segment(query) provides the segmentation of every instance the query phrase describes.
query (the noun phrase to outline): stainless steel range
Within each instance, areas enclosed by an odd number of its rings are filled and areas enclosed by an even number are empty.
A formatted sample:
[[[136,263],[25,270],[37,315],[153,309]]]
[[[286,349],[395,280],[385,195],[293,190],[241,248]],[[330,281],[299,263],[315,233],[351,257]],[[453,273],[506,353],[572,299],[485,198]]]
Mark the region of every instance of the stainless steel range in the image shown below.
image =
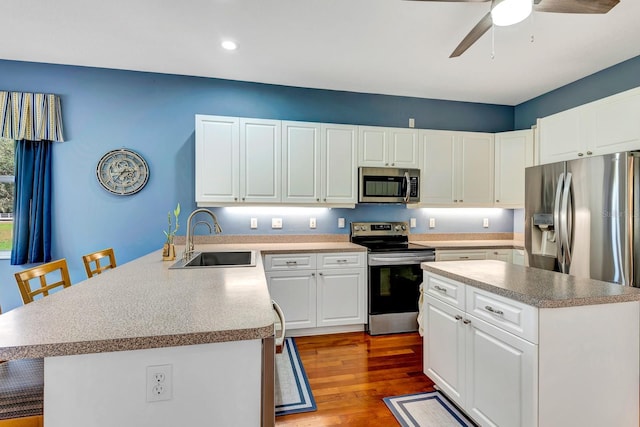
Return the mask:
[[[418,331],[417,319],[418,313],[419,288],[423,277],[420,262],[435,261],[435,248],[409,243],[409,227],[407,222],[353,222],[351,226],[350,242],[368,247],[368,330],[371,335]]]

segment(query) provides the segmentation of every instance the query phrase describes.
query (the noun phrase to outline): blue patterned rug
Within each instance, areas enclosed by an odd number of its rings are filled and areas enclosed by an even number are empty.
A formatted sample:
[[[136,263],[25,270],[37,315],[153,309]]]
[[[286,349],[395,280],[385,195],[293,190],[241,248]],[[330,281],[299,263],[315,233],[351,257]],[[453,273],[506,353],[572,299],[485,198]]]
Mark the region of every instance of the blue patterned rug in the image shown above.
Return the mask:
[[[284,347],[282,353],[275,355],[275,415],[279,416],[287,414],[315,411],[317,409],[315,401],[310,388],[306,374],[298,353],[297,347],[293,338],[285,338]]]
[[[412,394],[399,396],[389,397],[383,399],[385,403],[391,411],[402,427],[472,427],[475,425],[470,421],[453,405],[441,394],[437,391],[435,392]]]

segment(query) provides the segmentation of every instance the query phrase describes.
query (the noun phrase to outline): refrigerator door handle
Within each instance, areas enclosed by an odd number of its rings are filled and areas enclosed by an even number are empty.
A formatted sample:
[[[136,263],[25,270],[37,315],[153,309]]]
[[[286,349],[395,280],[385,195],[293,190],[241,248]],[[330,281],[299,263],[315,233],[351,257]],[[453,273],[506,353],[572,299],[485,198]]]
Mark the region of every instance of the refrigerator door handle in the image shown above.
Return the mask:
[[[564,272],[564,257],[562,247],[562,229],[560,221],[560,208],[561,204],[562,192],[564,180],[564,173],[561,173],[559,176],[556,190],[554,208],[553,213],[554,223],[554,227],[556,235],[557,256],[557,260],[559,264],[561,272]]]
[[[562,199],[562,204],[560,216],[561,220],[562,236],[562,243],[564,250],[565,264],[568,272],[571,261],[571,246],[570,241],[572,232],[571,203],[571,196],[570,192],[571,186],[572,174],[568,172],[565,179],[564,188]]]

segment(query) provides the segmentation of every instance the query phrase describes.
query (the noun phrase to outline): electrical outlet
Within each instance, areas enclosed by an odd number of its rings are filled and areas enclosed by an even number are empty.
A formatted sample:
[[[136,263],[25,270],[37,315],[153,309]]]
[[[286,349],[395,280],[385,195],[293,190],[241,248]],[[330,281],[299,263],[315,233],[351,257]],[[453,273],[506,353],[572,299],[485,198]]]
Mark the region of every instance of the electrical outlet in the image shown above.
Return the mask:
[[[272,229],[281,229],[282,227],[282,218],[272,218]]]
[[[414,128],[415,126],[415,119],[413,118],[409,118],[409,128]]]
[[[311,229],[315,229],[316,227],[316,218],[310,218],[309,221],[309,226]]]
[[[257,229],[258,227],[258,223],[257,218],[251,218],[250,221],[250,228],[253,229]]]
[[[410,228],[415,228],[417,224],[416,223],[416,218],[410,218]]]
[[[484,218],[483,221],[483,226],[484,228],[488,228],[489,226],[489,220],[488,218]]]
[[[168,400],[172,400],[172,365],[161,365],[149,366],[146,368],[147,376],[146,391],[147,389],[147,401],[151,402]]]
[[[345,218],[338,218],[338,228],[345,228]]]
[[[434,228],[436,227],[436,223],[435,218],[429,218],[429,226],[430,228]]]

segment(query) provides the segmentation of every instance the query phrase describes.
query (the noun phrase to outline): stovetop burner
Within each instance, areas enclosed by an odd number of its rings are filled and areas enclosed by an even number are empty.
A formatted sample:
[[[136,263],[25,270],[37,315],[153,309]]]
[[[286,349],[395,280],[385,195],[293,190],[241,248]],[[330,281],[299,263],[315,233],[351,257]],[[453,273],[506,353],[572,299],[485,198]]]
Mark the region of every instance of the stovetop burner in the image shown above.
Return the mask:
[[[370,252],[429,251],[434,249],[430,247],[415,244],[409,242],[409,227],[407,222],[355,222],[351,224],[351,230],[350,241],[368,248]]]

